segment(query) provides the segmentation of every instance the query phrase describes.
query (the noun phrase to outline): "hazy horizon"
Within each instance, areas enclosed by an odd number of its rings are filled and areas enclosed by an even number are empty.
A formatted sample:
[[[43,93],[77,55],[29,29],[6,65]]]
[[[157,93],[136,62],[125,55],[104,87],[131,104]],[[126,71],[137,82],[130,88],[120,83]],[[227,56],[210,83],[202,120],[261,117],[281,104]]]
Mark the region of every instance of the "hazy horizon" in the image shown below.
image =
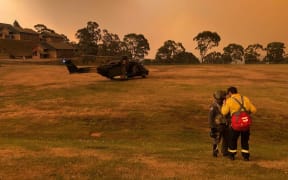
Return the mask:
[[[288,17],[288,13],[287,9],[288,1],[284,0],[263,0],[260,4],[258,0],[216,0],[209,0],[205,1],[197,0],[124,0],[120,1],[110,0],[61,0],[63,1],[53,0],[48,1],[42,0],[0,0],[1,5],[0,10],[2,16],[0,16],[0,22],[12,24],[16,19],[22,27],[34,29],[34,25],[39,24],[43,24],[61,34],[65,34],[71,41],[76,41],[75,36],[76,31],[86,26],[88,21],[94,21],[98,23],[101,29],[107,29],[109,32],[118,34],[122,41],[124,35],[131,33],[143,34],[150,44],[150,49],[148,58],[154,58],[157,51],[167,39],[182,43],[187,51],[191,52],[199,58],[199,52],[195,50],[196,44],[193,39],[198,33],[207,30],[218,33],[221,39],[219,46],[216,50],[222,52],[223,47],[231,43],[236,43],[241,45],[245,48],[250,44],[259,43],[266,47],[267,44],[274,41],[288,43],[288,25],[284,23]]]

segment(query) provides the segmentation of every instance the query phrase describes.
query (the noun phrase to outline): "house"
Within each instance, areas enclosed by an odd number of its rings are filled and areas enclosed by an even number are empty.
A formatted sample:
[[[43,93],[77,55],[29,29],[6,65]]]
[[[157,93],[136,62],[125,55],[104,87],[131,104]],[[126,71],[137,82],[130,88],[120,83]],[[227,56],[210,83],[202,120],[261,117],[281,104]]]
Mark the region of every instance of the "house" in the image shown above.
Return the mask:
[[[20,40],[40,41],[39,33],[31,29],[25,28],[23,28],[17,23],[19,25],[15,26],[15,25],[13,26],[9,24],[0,23],[0,39]]]
[[[39,43],[40,42],[30,41],[18,40],[4,39],[0,39],[0,58],[17,58],[26,59],[33,58],[32,51]]]
[[[38,33],[31,29],[26,28],[22,28],[16,20],[13,25],[2,23],[0,23],[0,58],[21,58],[25,59],[30,58],[34,59],[51,58],[72,58],[75,54],[75,48],[64,40],[63,36],[58,34],[54,32],[48,32]]]
[[[63,42],[42,42],[36,46],[33,50],[33,59],[52,58],[70,58],[74,56],[75,56],[76,49],[71,46],[70,44]]]
[[[55,33],[49,32],[42,32],[40,35],[40,37],[41,41],[50,42],[63,42],[63,36],[60,35],[54,32]]]

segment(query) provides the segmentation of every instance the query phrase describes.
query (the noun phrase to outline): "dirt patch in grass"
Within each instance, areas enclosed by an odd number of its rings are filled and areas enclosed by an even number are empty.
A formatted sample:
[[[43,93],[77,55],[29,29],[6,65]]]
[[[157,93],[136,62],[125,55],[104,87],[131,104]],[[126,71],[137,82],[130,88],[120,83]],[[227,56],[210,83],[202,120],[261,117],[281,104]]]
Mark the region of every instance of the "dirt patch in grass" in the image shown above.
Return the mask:
[[[45,156],[54,157],[69,157],[67,158],[76,157],[85,157],[89,156],[91,157],[95,157],[101,160],[109,160],[113,158],[113,155],[108,153],[90,149],[77,149],[62,147],[54,147],[52,148],[47,148],[42,151],[35,151],[27,150],[23,148],[6,148],[0,149],[0,154],[1,160],[7,160],[18,159],[24,157],[28,157],[26,156],[33,157]]]
[[[89,82],[93,82],[101,80],[105,80],[105,78],[96,73],[89,74],[72,74],[72,75],[68,73],[65,66],[48,66],[26,65],[17,65],[9,66],[7,65],[0,70],[11,72],[6,74],[1,77],[0,82],[4,82],[6,86],[13,86],[18,85],[29,86],[35,88],[36,90],[48,88],[68,88],[89,83]]]
[[[285,174],[288,174],[288,158],[280,160],[275,160],[271,161],[273,160],[260,161],[257,163],[259,166],[270,169],[275,169],[280,170],[285,172]]]
[[[143,174],[140,176],[145,177],[162,177],[166,178],[181,177],[191,177],[195,176],[198,177],[202,175],[203,173],[203,168],[205,168],[205,166],[198,163],[194,163],[188,162],[190,163],[178,162],[174,162],[166,160],[159,159],[152,157],[141,155],[140,155],[130,160],[131,162],[143,164],[147,170],[146,170],[141,173],[150,173],[148,174]],[[117,169],[120,171],[126,170],[124,169]]]
[[[55,177],[62,177],[65,179],[82,179],[83,176],[79,177],[79,173],[85,172],[87,168],[91,168],[88,159],[96,159],[100,161],[108,161],[114,158],[114,155],[110,154],[106,152],[95,150],[80,149],[76,149],[64,147],[55,147],[53,148],[48,148],[41,151],[32,151],[21,148],[5,148],[0,149],[0,163],[1,163],[0,167],[5,168],[0,170],[0,179],[43,179],[44,177],[48,179],[58,179]],[[53,167],[50,165],[57,164],[57,159],[67,159],[63,163],[63,165]],[[87,163],[83,163],[87,161]],[[47,160],[48,162],[44,161]]]
[[[59,157],[88,157],[86,156],[92,157],[96,157],[97,159],[104,160],[109,160],[113,158],[113,155],[111,154],[106,153],[95,150],[91,150],[87,149],[86,150],[80,149],[64,148],[60,148],[59,147],[55,148],[51,148],[47,149],[47,154],[52,156]]]
[[[15,148],[11,149],[3,148],[4,149],[0,149],[0,154],[1,160],[8,159],[20,158],[26,156],[27,154],[31,155],[33,153],[28,153],[30,152],[26,150],[21,148]]]
[[[76,111],[71,107],[72,108],[67,107],[67,106],[60,109],[60,108],[56,110],[54,109],[43,109],[29,107],[25,107],[14,105],[9,105],[8,107],[2,108],[0,112],[4,112],[0,114],[0,118],[3,119],[10,119],[22,117],[32,117],[31,121],[37,121],[44,118],[48,121],[52,122],[53,121],[58,117],[60,117],[64,115],[67,117],[92,117],[109,115],[111,118],[118,117],[116,118],[126,117],[127,113],[125,112],[114,111],[113,109],[109,108],[105,108],[98,110],[100,111],[95,111],[94,109],[88,108],[81,108],[80,110]]]

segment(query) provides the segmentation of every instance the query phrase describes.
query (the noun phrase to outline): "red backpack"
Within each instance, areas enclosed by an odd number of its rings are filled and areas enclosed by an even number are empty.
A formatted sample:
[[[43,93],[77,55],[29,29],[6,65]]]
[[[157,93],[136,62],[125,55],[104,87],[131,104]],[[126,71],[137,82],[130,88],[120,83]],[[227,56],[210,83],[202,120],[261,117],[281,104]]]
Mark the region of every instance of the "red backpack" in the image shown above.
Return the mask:
[[[245,131],[249,129],[251,125],[252,121],[251,116],[250,117],[249,113],[244,106],[243,96],[241,96],[241,102],[238,102],[240,101],[233,97],[232,97],[240,106],[239,110],[232,114],[231,123],[232,129],[238,131]]]

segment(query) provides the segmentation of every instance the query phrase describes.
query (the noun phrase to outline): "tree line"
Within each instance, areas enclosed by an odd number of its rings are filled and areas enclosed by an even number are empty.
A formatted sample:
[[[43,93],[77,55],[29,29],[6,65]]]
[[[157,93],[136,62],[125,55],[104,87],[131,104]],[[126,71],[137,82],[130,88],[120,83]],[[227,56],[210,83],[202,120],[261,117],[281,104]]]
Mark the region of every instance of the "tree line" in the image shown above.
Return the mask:
[[[266,63],[288,63],[288,58],[285,52],[285,44],[282,42],[274,42],[268,43],[266,47],[257,43],[249,45],[245,48],[241,44],[231,43],[223,48],[223,53],[212,50],[218,46],[221,40],[220,35],[216,32],[204,31],[197,34],[193,39],[197,44],[195,49],[199,50],[200,56],[200,60],[192,53],[187,51],[181,42],[177,42],[170,40],[165,41],[161,47],[157,50],[154,61],[148,61],[151,63],[167,64],[186,63],[191,63],[196,64],[200,63],[213,64],[222,64],[241,63],[245,64]],[[143,34],[130,33],[125,35],[122,41],[118,35],[110,32],[106,29],[102,30],[97,22],[89,21],[86,26],[80,29],[75,33],[75,37],[79,40],[78,43],[72,42],[63,34],[60,34],[66,42],[68,42],[77,47],[79,55],[106,56],[121,56],[125,55],[135,60],[144,60],[150,49],[149,43]],[[33,27],[40,33],[46,32],[55,33],[55,31],[46,27],[44,24],[38,24]]]

